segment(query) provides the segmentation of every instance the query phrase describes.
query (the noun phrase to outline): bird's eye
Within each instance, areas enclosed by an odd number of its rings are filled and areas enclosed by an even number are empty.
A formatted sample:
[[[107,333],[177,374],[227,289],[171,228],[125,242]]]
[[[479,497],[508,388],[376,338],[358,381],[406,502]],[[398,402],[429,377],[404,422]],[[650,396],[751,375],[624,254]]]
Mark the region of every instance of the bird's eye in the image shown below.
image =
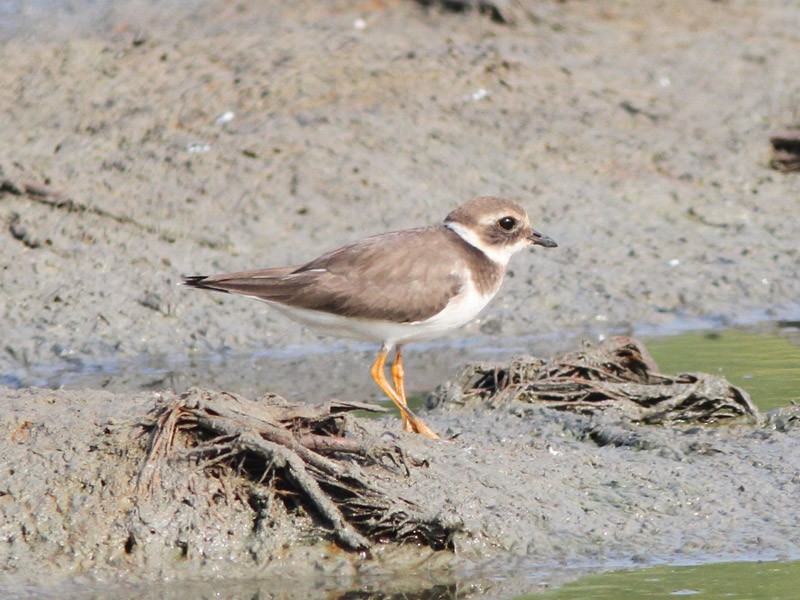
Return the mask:
[[[510,231],[514,228],[517,222],[515,218],[509,216],[501,218],[498,222],[498,226],[502,229],[506,231]]]

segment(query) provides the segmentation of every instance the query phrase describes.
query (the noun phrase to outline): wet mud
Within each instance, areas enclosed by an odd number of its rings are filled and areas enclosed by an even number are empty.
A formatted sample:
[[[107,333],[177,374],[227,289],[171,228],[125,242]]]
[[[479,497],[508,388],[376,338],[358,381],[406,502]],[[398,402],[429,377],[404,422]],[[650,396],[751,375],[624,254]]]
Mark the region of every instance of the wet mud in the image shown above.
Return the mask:
[[[7,593],[79,594],[108,582],[118,592],[157,580],[181,581],[188,591],[198,578],[286,578],[288,592],[365,590],[394,572],[395,593],[508,595],[531,588],[520,572],[568,573],[573,568],[749,558],[796,558],[800,542],[793,503],[798,491],[796,407],[734,425],[642,425],[617,409],[576,413],[530,403],[442,402],[425,419],[456,442],[442,445],[400,434],[396,419],[352,419],[353,435],[399,445],[412,460],[407,471],[375,466],[386,492],[432,510],[427,519],[458,517],[448,550],[371,542],[371,559],[340,547],[317,513],[285,499],[264,505],[238,492],[244,484],[235,473],[209,472],[193,461],[174,462],[169,485],[144,505],[137,486],[151,440],[150,415],[196,385],[253,399],[272,393],[316,403],[370,399],[369,348],[322,341],[253,301],[196,294],[176,286],[181,276],[298,263],[364,235],[436,222],[458,203],[481,194],[504,195],[525,205],[537,228],[559,241],[558,250],[516,256],[500,294],[480,318],[439,343],[408,351],[411,389],[434,389],[477,351],[522,352],[546,358],[575,347],[575,341],[707,319],[726,324],[759,315],[796,321],[800,282],[796,216],[800,177],[773,169],[770,143],[798,121],[800,54],[796,52],[800,15],[792,3],[498,2],[496,11],[445,12],[438,2],[94,3],[70,12],[22,1],[0,25],[0,316],[0,418],[2,443],[0,585]],[[257,582],[247,592],[274,593]]]
[[[32,4],[20,3],[19,29],[9,27],[1,45],[0,101],[5,117],[0,133],[0,279],[3,328],[0,369],[5,384],[17,388],[48,380],[42,373],[98,370],[113,361],[171,360],[319,346],[317,338],[258,303],[239,298],[212,298],[175,286],[182,276],[303,262],[364,235],[437,222],[462,201],[483,194],[507,196],[524,204],[537,228],[558,240],[559,250],[516,256],[502,290],[483,316],[449,338],[497,348],[518,335],[588,337],[699,318],[733,321],[754,315],[795,317],[800,279],[795,217],[800,177],[770,169],[770,136],[797,121],[799,56],[784,49],[800,28],[795,8],[777,3],[628,4],[520,3],[506,25],[476,10],[454,13],[408,1],[354,7],[351,3],[184,4],[96,3],[72,14],[58,12],[58,27]],[[242,385],[257,393],[258,377],[241,367]]]
[[[653,406],[637,411],[621,402],[540,402],[522,387],[477,395],[469,377],[456,394],[452,383],[432,395],[426,421],[452,441],[437,441],[402,432],[397,418],[369,419],[349,414],[363,405],[336,401],[319,405],[297,404],[270,395],[254,401],[225,392],[195,389],[179,396],[173,393],[126,395],[90,391],[6,390],[0,437],[8,477],[0,490],[2,587],[17,593],[28,584],[43,589],[77,579],[121,586],[167,578],[174,581],[260,579],[286,581],[272,591],[282,597],[306,597],[320,586],[343,593],[381,579],[381,594],[401,590],[429,593],[438,585],[459,592],[459,597],[496,597],[499,587],[478,585],[481,573],[504,579],[503,594],[528,592],[532,585],[519,580],[518,565],[555,572],[567,566],[577,572],[610,565],[797,558],[800,530],[793,504],[800,490],[800,460],[795,450],[800,434],[800,412],[796,405],[761,415],[752,405],[734,415],[722,385],[690,397],[678,382],[669,398],[656,371],[644,375],[663,391],[661,400],[679,418],[652,420]],[[714,410],[687,411],[686,404],[706,408],[711,397],[722,399]],[[630,355],[627,341],[615,347],[616,356]],[[522,362],[496,367],[510,374]],[[577,364],[574,353],[559,364]]]

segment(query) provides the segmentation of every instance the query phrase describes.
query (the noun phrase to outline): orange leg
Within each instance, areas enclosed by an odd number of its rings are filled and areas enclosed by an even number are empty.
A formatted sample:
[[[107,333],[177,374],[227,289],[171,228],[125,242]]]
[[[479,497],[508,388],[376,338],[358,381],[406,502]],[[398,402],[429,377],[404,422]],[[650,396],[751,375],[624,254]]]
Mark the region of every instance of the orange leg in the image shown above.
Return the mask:
[[[401,347],[399,346],[396,348],[394,361],[391,368],[392,378],[394,387],[404,406],[408,408],[407,398],[405,393],[404,384],[404,370],[402,362],[402,356]],[[403,429],[408,432],[414,431],[405,413],[401,411],[401,416]]]
[[[410,430],[432,439],[439,439],[438,435],[408,408],[405,401],[391,385],[387,379],[384,370],[388,355],[388,350],[383,347],[371,368],[371,374],[374,380],[386,395],[390,398],[400,411],[402,416],[406,419],[410,427]],[[397,372],[402,386],[402,360],[400,366]],[[395,375],[395,370],[393,367],[393,378]]]

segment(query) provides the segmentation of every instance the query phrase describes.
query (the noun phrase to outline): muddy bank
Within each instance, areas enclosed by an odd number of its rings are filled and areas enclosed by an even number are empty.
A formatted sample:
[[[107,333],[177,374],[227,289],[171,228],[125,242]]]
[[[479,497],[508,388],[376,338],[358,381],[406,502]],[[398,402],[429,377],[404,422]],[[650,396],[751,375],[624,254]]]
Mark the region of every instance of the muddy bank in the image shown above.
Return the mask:
[[[348,3],[98,3],[60,16],[58,29],[38,3],[19,3],[18,27],[7,26],[0,48],[0,105],[5,116],[0,132],[0,234],[3,331],[0,372],[6,385],[59,384],[41,373],[100,370],[110,360],[169,360],[314,346],[316,338],[252,301],[195,294],[174,286],[181,276],[305,261],[324,251],[367,234],[439,221],[454,205],[479,194],[506,195],[523,203],[540,229],[560,242],[558,251],[516,257],[500,295],[479,320],[450,337],[502,348],[504,338],[530,332],[545,337],[600,334],[695,317],[730,319],[780,312],[800,296],[796,208],[800,178],[769,169],[769,133],[796,119],[800,54],[785,49],[796,43],[800,17],[792,3],[602,3],[526,2],[508,26],[475,11],[455,15],[407,1],[358,6]],[[251,371],[237,367],[244,389],[266,392]],[[114,389],[133,390],[143,384],[130,377]]]
[[[7,475],[0,490],[2,587],[14,594],[35,583],[39,591],[64,584],[128,586],[158,579],[179,581],[271,578],[270,594],[280,588],[281,597],[307,597],[314,590],[343,591],[373,586],[385,593],[457,588],[464,597],[494,597],[532,590],[531,573],[570,569],[575,573],[599,567],[733,560],[797,559],[800,537],[794,502],[800,490],[800,459],[795,451],[800,433],[800,413],[795,406],[761,416],[735,388],[716,394],[724,385],[686,386],[678,380],[674,400],[664,401],[663,380],[651,378],[673,417],[656,421],[652,405],[643,412],[595,397],[569,406],[531,401],[529,391],[514,390],[523,361],[494,370],[505,383],[490,393],[484,374],[439,389],[425,420],[454,441],[448,444],[401,432],[398,419],[367,419],[348,414],[354,407],[340,401],[315,407],[265,396],[256,402],[229,393],[195,389],[179,397],[173,393],[126,395],[89,391],[4,390],[0,437]],[[685,410],[692,393],[703,412]],[[724,399],[710,410],[706,392]],[[620,383],[617,389],[631,396],[632,383]],[[574,365],[582,360],[576,353],[563,364]],[[504,582],[488,584],[488,573]]]
[[[458,517],[450,551],[375,545],[371,561],[340,549],[313,516],[278,501],[267,507],[236,494],[238,479],[209,475],[192,462],[175,462],[174,487],[139,505],[136,486],[150,438],[141,424],[152,409],[179,398],[174,392],[132,393],[197,385],[258,396],[272,390],[320,403],[336,393],[352,401],[371,395],[366,347],[325,345],[255,302],[190,293],[175,286],[180,276],[297,262],[364,235],[438,221],[456,204],[479,194],[505,195],[523,203],[539,229],[559,240],[558,251],[517,256],[499,297],[479,319],[451,337],[449,350],[435,345],[408,352],[411,389],[431,389],[466,353],[453,340],[468,339],[470,348],[510,348],[550,356],[570,339],[706,317],[722,323],[754,314],[795,316],[800,287],[796,215],[800,178],[769,169],[769,133],[797,120],[800,15],[792,3],[506,3],[526,7],[506,26],[474,11],[455,15],[404,1],[361,5],[301,1],[289,3],[93,3],[90,13],[59,14],[58,27],[38,3],[15,3],[24,13],[20,28],[3,26],[0,44],[0,224],[2,345],[0,349],[2,452],[2,584],[20,592],[25,582],[83,594],[86,582],[136,585],[154,579],[289,577],[283,594],[362,589],[398,568],[412,579],[396,577],[398,593],[442,584],[445,595],[468,575],[488,597],[499,584],[480,573],[545,571],[657,562],[796,557],[800,541],[793,500],[798,497],[796,408],[751,425],[691,429],[636,425],[621,413],[572,414],[529,404],[444,406],[425,416],[436,429],[459,436],[450,446],[401,435],[396,419],[353,421],[358,439],[397,440],[416,462],[407,474],[375,465],[382,483],[415,504]],[[131,363],[120,380],[96,380],[120,392],[19,390],[34,383],[58,387],[64,373],[119,372],[118,361]],[[223,362],[267,350],[266,362]],[[245,594],[272,592],[256,582]]]

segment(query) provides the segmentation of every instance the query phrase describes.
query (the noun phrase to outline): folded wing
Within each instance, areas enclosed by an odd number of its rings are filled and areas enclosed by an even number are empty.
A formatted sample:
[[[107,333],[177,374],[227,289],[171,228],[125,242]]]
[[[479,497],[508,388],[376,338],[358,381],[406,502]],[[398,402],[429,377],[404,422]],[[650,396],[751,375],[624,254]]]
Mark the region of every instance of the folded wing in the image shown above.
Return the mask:
[[[328,253],[304,265],[247,271],[207,277],[188,277],[183,282],[188,286],[244,295],[268,302],[351,317],[398,322],[422,321],[440,312],[463,285],[462,273],[452,266],[461,264],[457,252],[437,228],[423,228],[390,233],[361,240]]]

